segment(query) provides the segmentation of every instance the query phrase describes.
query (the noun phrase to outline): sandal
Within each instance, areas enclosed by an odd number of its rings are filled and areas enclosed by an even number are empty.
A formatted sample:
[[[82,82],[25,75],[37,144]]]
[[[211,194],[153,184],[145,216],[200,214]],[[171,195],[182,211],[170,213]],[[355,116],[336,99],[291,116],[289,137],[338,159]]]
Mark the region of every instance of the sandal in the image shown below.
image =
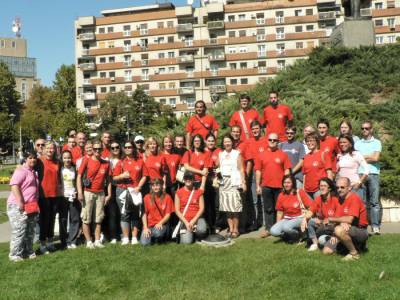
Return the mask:
[[[231,235],[232,238],[235,239],[239,237],[240,235],[240,233],[238,232],[233,232]]]

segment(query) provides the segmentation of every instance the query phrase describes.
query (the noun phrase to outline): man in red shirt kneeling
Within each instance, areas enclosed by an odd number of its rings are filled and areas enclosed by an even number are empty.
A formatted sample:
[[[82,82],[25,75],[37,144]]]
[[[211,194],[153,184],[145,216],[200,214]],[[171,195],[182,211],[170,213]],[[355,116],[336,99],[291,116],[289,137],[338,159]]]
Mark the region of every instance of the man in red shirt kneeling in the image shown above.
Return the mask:
[[[352,187],[349,179],[344,177],[337,180],[336,185],[338,192],[340,205],[335,214],[335,217],[329,217],[328,220],[331,223],[336,223],[337,225],[334,230],[334,234],[331,238],[325,245],[323,252],[325,254],[331,254],[335,252],[339,243],[343,245],[349,252],[343,259],[347,261],[360,259],[359,251],[365,247],[368,236],[367,228],[368,224],[366,208],[364,204],[357,194],[351,191]]]

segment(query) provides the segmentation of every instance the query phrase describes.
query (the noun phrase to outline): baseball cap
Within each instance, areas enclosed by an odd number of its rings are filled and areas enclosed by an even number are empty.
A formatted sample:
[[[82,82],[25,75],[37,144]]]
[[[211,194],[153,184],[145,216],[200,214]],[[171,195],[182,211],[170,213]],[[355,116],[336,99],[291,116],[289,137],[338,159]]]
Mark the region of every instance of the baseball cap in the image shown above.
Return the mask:
[[[134,138],[134,142],[140,141],[144,141],[144,137],[140,135],[139,135]]]

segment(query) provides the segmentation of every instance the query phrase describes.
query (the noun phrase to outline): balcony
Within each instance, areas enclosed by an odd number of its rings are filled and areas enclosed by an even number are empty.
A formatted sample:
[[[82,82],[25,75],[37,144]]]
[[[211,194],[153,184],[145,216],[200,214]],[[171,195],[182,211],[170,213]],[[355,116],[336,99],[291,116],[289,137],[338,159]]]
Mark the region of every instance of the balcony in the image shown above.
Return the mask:
[[[96,93],[90,92],[86,92],[88,93],[83,93],[81,94],[81,98],[84,100],[95,100],[96,98]]]
[[[142,75],[141,78],[141,80],[145,81],[149,80],[149,75]]]
[[[148,29],[146,28],[141,28],[140,31],[140,35],[143,36],[148,35]]]
[[[176,30],[178,33],[185,32],[189,32],[193,31],[193,24],[191,23],[187,23],[185,24],[178,24]]]
[[[94,62],[91,62],[87,63],[81,63],[79,66],[82,71],[92,71],[96,70],[96,64]]]
[[[89,56],[89,51],[91,50],[87,49],[82,49],[81,54],[81,56]]]
[[[285,33],[276,33],[276,39],[279,40],[285,39]]]
[[[360,9],[360,16],[363,17],[372,17],[372,15],[371,8],[363,8],[365,9]]]
[[[149,64],[149,60],[148,59],[144,59],[142,60],[141,61],[141,66],[148,66]]]
[[[192,55],[182,55],[177,58],[177,62],[178,64],[182,64],[193,63],[194,61],[194,56]]]
[[[285,55],[285,49],[277,49],[277,54],[278,56],[282,56]]]
[[[267,67],[258,67],[258,73],[261,74],[266,74],[267,72]]]
[[[266,58],[267,56],[267,52],[265,51],[258,51],[257,53],[257,57],[260,58]]]
[[[92,84],[90,78],[84,78],[83,81],[83,86],[92,86]]]
[[[284,17],[282,16],[279,16],[275,17],[275,23],[278,24],[283,24],[284,22]]]
[[[78,38],[82,41],[92,41],[96,39],[95,33],[93,32],[89,32],[87,33],[83,33],[79,34]]]
[[[211,94],[226,93],[226,85],[213,85],[209,86],[210,95]]]
[[[180,87],[178,92],[179,92],[180,95],[188,95],[195,94],[195,88],[193,86],[189,86],[187,87]]]
[[[211,61],[224,61],[225,59],[225,55],[224,53],[220,53],[218,54],[210,54],[208,57],[210,62]]]
[[[265,34],[257,34],[256,37],[256,41],[265,41],[266,39],[266,38]]]
[[[208,21],[207,24],[207,28],[210,30],[215,30],[224,29],[224,21],[222,20],[218,21]]]
[[[332,11],[328,12],[320,12],[318,15],[318,19],[321,21],[325,20],[329,20],[336,19],[336,12]]]
[[[211,38],[207,41],[209,42],[205,45],[203,46],[206,47],[214,47],[218,46],[219,47],[223,47],[223,45],[219,45],[219,43],[217,39],[218,38]]]
[[[124,52],[131,52],[132,47],[130,46],[132,45],[124,45],[123,50],[124,48]]]

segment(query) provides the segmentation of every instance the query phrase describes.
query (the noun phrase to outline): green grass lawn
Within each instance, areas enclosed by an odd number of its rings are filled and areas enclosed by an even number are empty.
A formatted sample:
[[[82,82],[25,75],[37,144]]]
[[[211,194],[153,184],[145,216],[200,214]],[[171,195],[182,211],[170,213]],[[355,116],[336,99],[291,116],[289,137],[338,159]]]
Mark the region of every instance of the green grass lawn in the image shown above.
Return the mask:
[[[0,191],[10,191],[10,186],[7,184],[0,184]]]
[[[0,169],[0,177],[5,176],[11,176],[13,172],[15,169],[16,165],[2,165]]]
[[[8,221],[8,217],[6,213],[6,200],[8,199],[0,198],[0,224],[4,223],[4,222]]]
[[[171,244],[152,247],[109,245],[104,249],[89,250],[82,247],[75,250],[60,251],[34,260],[15,264],[7,261],[8,245],[4,244],[0,245],[0,282],[1,298],[6,299],[187,299],[342,299],[399,299],[400,291],[400,267],[398,255],[400,246],[400,235],[387,235],[372,237],[369,244],[370,251],[363,255],[359,261],[351,262],[342,262],[339,256],[326,257],[318,253],[309,253],[302,246],[288,245],[273,240],[249,239],[238,240],[235,245],[225,248],[208,248],[196,245],[186,246]],[[382,279],[377,279],[382,271],[386,272]]]

